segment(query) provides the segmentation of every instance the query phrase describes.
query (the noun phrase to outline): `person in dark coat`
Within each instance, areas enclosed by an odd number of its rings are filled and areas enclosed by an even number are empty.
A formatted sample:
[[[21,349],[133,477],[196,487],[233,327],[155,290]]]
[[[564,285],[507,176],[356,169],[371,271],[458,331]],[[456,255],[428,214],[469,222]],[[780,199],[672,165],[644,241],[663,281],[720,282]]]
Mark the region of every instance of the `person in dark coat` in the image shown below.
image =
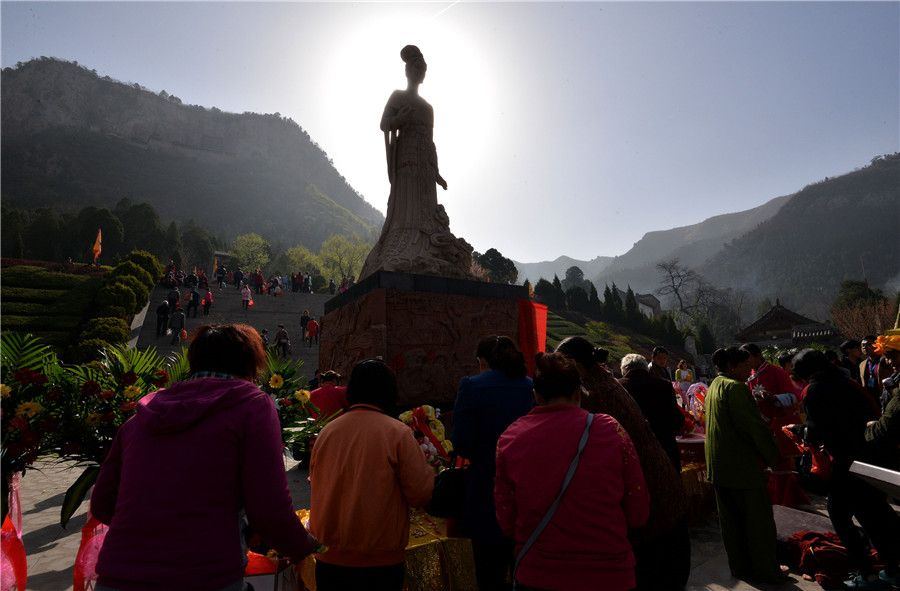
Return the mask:
[[[878,579],[892,586],[900,580],[900,519],[887,502],[885,494],[867,482],[850,473],[850,467],[854,460],[877,465],[894,465],[897,449],[889,446],[866,445],[865,432],[868,423],[878,419],[877,411],[870,406],[862,393],[831,364],[820,351],[805,349],[794,358],[794,370],[800,378],[809,383],[804,400],[807,419],[805,429],[794,424],[788,427],[814,444],[822,444],[832,458],[832,473],[828,483],[828,513],[835,531],[840,538],[858,571],[843,586],[848,589],[874,589]],[[853,522],[854,517],[876,550],[884,569],[879,574],[870,556],[867,545]]]
[[[170,311],[169,303],[167,299],[161,303],[156,309],[157,320],[156,331],[156,337],[165,336],[166,330],[167,330]]]
[[[171,315],[169,321],[169,327],[172,331],[171,345],[175,345],[179,343],[181,338],[180,334],[182,330],[186,328],[185,314],[177,303]]]
[[[532,380],[526,376],[525,357],[508,336],[488,336],[479,341],[476,353],[480,374],[472,377],[464,377],[460,383],[453,414],[453,427],[450,439],[456,451],[471,462],[467,477],[463,532],[472,542],[478,588],[483,591],[504,589],[507,573],[514,561],[514,541],[504,535],[497,520],[494,493],[495,462],[497,442],[507,427],[530,411],[534,403]]]
[[[641,409],[659,443],[669,457],[677,471],[681,471],[680,455],[674,434],[683,426],[685,417],[678,407],[675,397],[675,393],[671,383],[650,374],[647,361],[643,356],[636,354],[628,354],[621,360],[621,370],[624,376],[617,380],[628,392]]]
[[[180,292],[177,287],[178,286],[173,286],[171,290],[167,293],[167,300],[170,310],[170,314],[175,311],[176,307],[180,306]]]

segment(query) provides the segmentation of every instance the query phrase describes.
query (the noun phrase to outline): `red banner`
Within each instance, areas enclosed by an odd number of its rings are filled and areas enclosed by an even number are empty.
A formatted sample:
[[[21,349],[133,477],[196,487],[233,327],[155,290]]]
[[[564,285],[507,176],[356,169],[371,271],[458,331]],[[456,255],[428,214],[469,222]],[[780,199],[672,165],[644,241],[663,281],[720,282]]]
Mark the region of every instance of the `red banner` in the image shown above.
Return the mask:
[[[533,376],[535,368],[535,354],[546,351],[547,325],[547,306],[523,299],[518,299],[519,323],[519,345],[525,357],[529,375]]]

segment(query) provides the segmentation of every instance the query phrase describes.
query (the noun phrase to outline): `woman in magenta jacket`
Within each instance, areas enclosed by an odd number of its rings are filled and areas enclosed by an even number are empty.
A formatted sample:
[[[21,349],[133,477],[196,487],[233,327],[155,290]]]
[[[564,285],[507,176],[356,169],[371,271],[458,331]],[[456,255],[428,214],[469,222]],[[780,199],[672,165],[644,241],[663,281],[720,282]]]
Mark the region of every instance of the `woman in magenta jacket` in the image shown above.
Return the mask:
[[[110,526],[97,561],[98,591],[142,591],[148,589],[190,589],[198,591],[242,591],[246,555],[242,530],[247,521],[266,543],[293,560],[300,560],[318,547],[318,541],[308,534],[294,512],[283,463],[281,431],[273,400],[253,383],[265,360],[260,336],[247,325],[208,325],[197,328],[187,354],[192,373],[189,379],[141,398],[136,414],[120,428],[91,495],[91,511],[98,520]]]
[[[649,516],[649,497],[636,453],[628,435],[615,419],[605,414],[595,414],[589,437],[576,470],[550,522],[520,561],[515,577],[521,589],[560,591],[601,587],[609,591],[624,591],[635,587],[635,560],[627,535],[627,529],[641,526]],[[577,366],[560,353],[539,354],[534,380],[535,399],[539,406],[511,425],[500,438],[497,449],[495,492],[498,520],[502,530],[516,542],[517,555],[535,530],[558,494],[571,461],[576,455],[589,412],[580,408],[581,382]]]

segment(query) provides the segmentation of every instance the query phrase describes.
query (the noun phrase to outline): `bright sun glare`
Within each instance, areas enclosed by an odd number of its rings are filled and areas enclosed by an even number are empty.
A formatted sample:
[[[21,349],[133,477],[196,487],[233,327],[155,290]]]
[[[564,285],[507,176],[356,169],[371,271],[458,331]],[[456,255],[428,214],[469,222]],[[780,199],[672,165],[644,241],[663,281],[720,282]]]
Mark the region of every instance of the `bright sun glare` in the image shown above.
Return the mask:
[[[455,181],[476,173],[481,168],[487,166],[492,124],[491,113],[495,112],[493,83],[483,51],[462,30],[450,24],[444,25],[440,16],[429,19],[396,19],[374,20],[351,32],[335,46],[339,48],[327,65],[326,84],[319,94],[324,112],[335,113],[327,127],[333,131],[328,135],[341,138],[337,145],[329,145],[329,154],[351,183],[362,176],[356,172],[363,166],[384,181],[383,190],[375,194],[363,187],[356,186],[372,204],[384,211],[389,190],[383,154],[383,137],[378,127],[384,106],[393,89],[406,89],[404,66],[399,52],[405,44],[415,44],[421,49],[428,65],[428,73],[418,92],[435,108],[435,138],[441,171],[453,191]]]

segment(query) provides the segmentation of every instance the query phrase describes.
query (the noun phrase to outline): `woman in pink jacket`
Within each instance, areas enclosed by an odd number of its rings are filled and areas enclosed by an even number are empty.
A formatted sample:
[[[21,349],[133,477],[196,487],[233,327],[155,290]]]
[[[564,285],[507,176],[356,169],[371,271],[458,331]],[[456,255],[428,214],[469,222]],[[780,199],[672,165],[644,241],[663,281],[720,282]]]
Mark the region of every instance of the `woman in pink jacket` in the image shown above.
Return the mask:
[[[189,379],[143,397],[139,402],[136,415],[123,424],[101,469],[91,497],[91,512],[101,522],[110,526],[97,561],[98,591],[142,591],[152,589],[190,589],[196,591],[245,591],[243,578],[246,555],[243,530],[247,522],[266,543],[293,560],[301,560],[319,546],[317,539],[308,534],[295,514],[283,464],[281,430],[273,400],[253,383],[266,361],[259,335],[249,325],[207,325],[197,328],[187,354],[192,373]]]
[[[641,526],[649,516],[649,498],[635,450],[628,435],[615,419],[605,414],[595,414],[577,467],[550,521],[523,556],[522,549],[554,502],[566,477],[566,472],[577,453],[589,412],[580,408],[581,380],[575,364],[560,353],[539,354],[536,358],[534,389],[537,407],[509,427],[498,441],[495,492],[498,522],[505,534],[515,540],[518,565],[515,576],[519,589],[556,591],[602,588],[608,591],[624,591],[635,587],[635,561],[626,530]]]

